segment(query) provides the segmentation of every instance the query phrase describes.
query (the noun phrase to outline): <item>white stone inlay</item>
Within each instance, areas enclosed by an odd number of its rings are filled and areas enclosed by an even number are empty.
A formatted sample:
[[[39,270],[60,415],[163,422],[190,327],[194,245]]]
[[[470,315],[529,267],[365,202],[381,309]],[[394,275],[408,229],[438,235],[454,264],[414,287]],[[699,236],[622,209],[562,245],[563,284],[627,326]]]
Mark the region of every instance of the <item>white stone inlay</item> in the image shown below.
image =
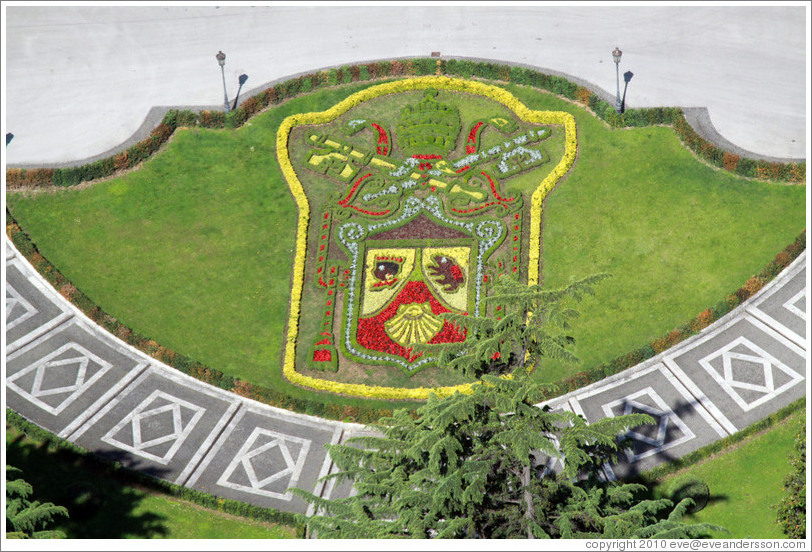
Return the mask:
[[[784,308],[805,321],[807,320],[806,305],[806,290],[805,287],[782,305]]]
[[[10,330],[26,320],[40,312],[18,292],[7,282],[6,285],[6,331]]]
[[[743,336],[740,336],[720,349],[701,359],[699,363],[744,411],[748,411],[769,401],[796,384],[803,380],[803,375],[799,374]],[[777,388],[775,382],[776,371],[785,374],[789,379]],[[737,389],[759,393],[760,397],[744,397]],[[722,371],[714,367],[711,363],[721,358],[722,362]],[[757,381],[741,381],[742,374],[747,374]],[[748,353],[733,351],[736,347],[748,349]]]
[[[205,412],[204,408],[159,390],[155,390],[101,439],[107,443],[163,465],[168,464],[189,435]],[[147,450],[171,442],[173,444],[161,453]],[[124,436],[127,432],[125,428],[130,430],[129,439]]]
[[[607,417],[615,417],[614,408],[623,405],[622,415],[632,414],[636,411],[641,411],[652,416],[657,424],[657,436],[653,438],[630,429],[625,435],[653,448],[636,455],[630,448],[625,451],[629,462],[635,462],[674,447],[695,438],[695,434],[691,430],[667,404],[652,387],[647,387],[628,396],[603,405],[602,408]],[[676,426],[683,435],[676,439],[667,440],[668,425]],[[646,395],[656,406],[656,408],[644,403],[639,400]]]
[[[240,449],[229,465],[220,477],[216,484],[232,489],[286,501],[292,500],[292,494],[287,490],[297,483],[312,441],[260,428],[255,428],[250,436]],[[263,476],[259,476],[253,461],[260,461],[272,454],[281,457],[283,465]],[[273,491],[263,488],[287,477],[286,492]],[[249,484],[245,485],[231,480],[237,469],[241,468],[248,480]],[[288,443],[299,444],[299,453],[295,454],[291,452]],[[258,446],[257,441],[266,441]]]
[[[111,364],[74,342],[68,342],[30,366],[8,377],[6,381],[7,386],[37,406],[53,415],[58,415],[112,368]],[[47,381],[54,377],[58,378],[62,376],[68,376],[69,383],[53,386]],[[68,394],[57,404],[46,402],[44,398],[56,396],[62,394]],[[33,372],[34,376],[30,386],[21,382]],[[65,358],[57,358],[66,353],[73,353]]]

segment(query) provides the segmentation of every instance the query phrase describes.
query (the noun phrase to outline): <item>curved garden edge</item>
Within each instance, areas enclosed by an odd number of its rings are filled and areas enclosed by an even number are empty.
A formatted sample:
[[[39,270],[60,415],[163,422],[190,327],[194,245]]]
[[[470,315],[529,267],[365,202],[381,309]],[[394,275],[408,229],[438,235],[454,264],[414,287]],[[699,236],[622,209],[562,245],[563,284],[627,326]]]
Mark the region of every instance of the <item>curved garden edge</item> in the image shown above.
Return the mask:
[[[132,167],[154,154],[178,126],[200,126],[210,128],[237,128],[262,109],[292,97],[320,88],[355,82],[373,82],[380,79],[413,76],[438,75],[485,79],[497,83],[511,83],[531,86],[580,103],[614,128],[667,124],[673,126],[686,146],[712,165],[748,177],[801,183],[805,181],[805,159],[785,159],[763,156],[739,148],[722,137],[713,126],[705,108],[689,108],[669,107],[629,109],[618,115],[608,94],[598,87],[566,74],[536,67],[508,62],[459,57],[455,58],[401,58],[363,62],[353,65],[333,66],[291,76],[267,83],[247,93],[237,109],[226,114],[213,106],[158,106],[151,108],[140,128],[127,140],[103,153],[81,160],[44,167],[30,164],[12,165],[6,169],[7,189],[53,186],[69,186],[107,176]]]
[[[363,423],[369,423],[391,414],[399,405],[395,400],[391,409],[326,404],[317,400],[293,397],[283,392],[240,380],[182,354],[162,346],[152,339],[137,333],[104,311],[72,283],[38,251],[36,246],[6,209],[7,224],[6,233],[17,250],[54,289],[95,323],[118,339],[173,368],[206,383],[262,403],[300,413],[336,420]],[[605,363],[555,383],[544,385],[544,400],[552,399],[597,382],[631,368],[698,334],[705,328],[729,314],[776,277],[806,250],[806,233],[805,228],[795,240],[783,250],[761,271],[747,280],[745,284],[715,305],[703,311],[693,319],[652,342]]]
[[[611,105],[590,90],[560,77],[541,74],[518,65],[495,65],[491,63],[435,59],[408,59],[339,67],[317,73],[304,74],[276,85],[243,101],[241,107],[227,114],[217,111],[169,111],[148,138],[115,155],[82,167],[47,169],[7,169],[7,187],[14,190],[72,186],[132,169],[157,152],[179,127],[237,128],[253,116],[271,105],[320,87],[363,81],[372,84],[385,78],[401,77],[415,74],[478,77],[533,86],[582,104],[612,127],[642,126],[672,124],[682,140],[701,159],[741,175],[759,178],[796,181],[805,179],[805,163],[776,163],[758,162],[725,152],[700,137],[686,121],[680,108],[661,108],[630,110],[619,116]],[[153,340],[137,334],[98,307],[41,255],[7,210],[8,233],[15,245],[39,272],[64,296],[93,320],[114,335],[150,355],[183,372],[227,390],[275,406],[328,418],[371,421],[390,413],[389,409],[327,405],[315,400],[294,398],[284,393],[239,380],[158,344]],[[639,363],[697,333],[732,310],[773,278],[805,249],[805,229],[795,241],[777,255],[775,260],[718,304],[704,311],[692,320],[653,342],[604,364],[548,386],[548,397],[554,397],[602,379]]]

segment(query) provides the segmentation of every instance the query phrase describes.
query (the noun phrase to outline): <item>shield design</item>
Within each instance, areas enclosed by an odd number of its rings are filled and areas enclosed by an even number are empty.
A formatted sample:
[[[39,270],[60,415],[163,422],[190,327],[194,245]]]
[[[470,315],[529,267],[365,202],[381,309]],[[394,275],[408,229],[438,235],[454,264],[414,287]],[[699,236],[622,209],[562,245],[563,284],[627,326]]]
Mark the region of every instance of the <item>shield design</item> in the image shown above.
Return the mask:
[[[449,79],[436,80],[449,90],[403,86],[407,101],[396,112],[387,111],[386,94],[368,94],[382,103],[365,105],[354,96],[329,111],[300,117],[280,136],[279,149],[290,156],[286,176],[302,213],[314,213],[301,221],[297,260],[304,265],[294,278],[291,320],[285,366],[289,378],[295,362],[303,369],[341,371],[341,365],[397,366],[410,375],[434,364],[433,346],[464,341],[466,331],[447,320],[448,314],[494,314],[483,306],[490,282],[501,274],[513,274],[532,281],[537,273],[540,190],[560,177],[569,165],[550,166],[549,146],[572,153],[569,142],[575,127],[557,135],[557,117],[521,115],[492,100],[501,93],[490,91],[475,101],[455,93]],[[466,101],[475,103],[477,109],[459,107]],[[299,330],[307,326],[309,335]]]

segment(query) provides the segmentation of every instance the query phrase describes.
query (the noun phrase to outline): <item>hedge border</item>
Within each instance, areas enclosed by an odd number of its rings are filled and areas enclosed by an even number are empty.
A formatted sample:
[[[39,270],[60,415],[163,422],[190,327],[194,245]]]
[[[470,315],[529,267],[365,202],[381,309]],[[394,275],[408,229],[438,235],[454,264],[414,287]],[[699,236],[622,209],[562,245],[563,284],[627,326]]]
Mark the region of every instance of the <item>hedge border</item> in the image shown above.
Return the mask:
[[[698,135],[686,121],[681,108],[653,108],[631,109],[618,116],[614,107],[587,88],[576,84],[563,77],[545,74],[530,68],[493,63],[450,59],[416,58],[344,66],[299,76],[277,84],[245,100],[237,109],[230,112],[210,111],[170,110],[149,137],[126,150],[110,157],[79,167],[60,169],[7,169],[7,189],[22,189],[27,187],[70,186],[132,168],[154,154],[180,127],[236,128],[267,107],[326,86],[417,75],[449,75],[530,86],[579,102],[612,127],[638,127],[671,123],[685,145],[712,165],[717,160],[724,165],[726,153]],[[17,248],[57,290],[90,318],[116,336],[154,358],[197,379],[254,400],[282,408],[330,419],[369,423],[391,414],[393,410],[358,406],[329,404],[297,397],[235,378],[158,344],[154,340],[136,333],[97,306],[42,256],[7,208],[7,233]],[[591,369],[579,372],[559,382],[543,386],[545,399],[553,398],[598,381],[638,364],[690,337],[731,311],[770,281],[806,249],[805,228],[771,263],[737,290],[693,319],[650,343]],[[750,176],[749,171],[766,180],[768,175],[805,175],[805,163],[776,163],[740,158],[732,169],[742,176]],[[9,171],[16,171],[19,179],[9,188]]]
[[[443,75],[472,79],[477,78],[491,81],[495,84],[510,83],[529,86],[561,96],[589,108],[593,114],[615,128],[669,125],[676,131],[683,144],[696,155],[713,166],[745,177],[793,183],[806,182],[806,163],[757,160],[726,151],[698,134],[688,122],[682,109],[678,107],[632,108],[618,114],[612,104],[590,89],[559,76],[544,73],[528,67],[462,59],[412,58],[379,61],[328,69],[298,76],[276,84],[244,100],[239,107],[227,113],[217,110],[194,111],[170,109],[148,137],[116,154],[78,167],[54,168],[6,168],[6,189],[36,188],[48,186],[65,187],[113,175],[136,166],[156,153],[178,127],[238,128],[254,115],[273,104],[321,88],[356,82],[374,81],[385,78],[424,75]]]
[[[7,234],[17,249],[58,292],[92,320],[110,333],[146,354],[196,379],[253,400],[285,409],[334,420],[362,423],[370,423],[392,415],[394,408],[385,409],[362,406],[327,404],[314,400],[294,397],[282,392],[235,378],[184,355],[162,346],[152,339],[138,334],[96,305],[39,252],[30,238],[20,227],[7,208]],[[753,295],[790,265],[806,248],[806,229],[756,275],[748,279],[743,286],[712,307],[706,309],[695,318],[652,342],[591,369],[579,372],[559,382],[542,385],[542,400],[548,400],[601,380],[630,368],[689,338],[730,312]]]
[[[302,522],[301,515],[262,507],[230,499],[218,497],[169,482],[151,475],[127,468],[117,461],[111,461],[66,440],[42,428],[11,409],[6,408],[6,423],[21,431],[31,439],[44,443],[45,445],[78,457],[91,464],[92,468],[108,469],[122,478],[124,484],[137,484],[158,492],[193,503],[206,508],[258,521],[283,524],[296,527],[296,538],[305,538],[305,527]]]

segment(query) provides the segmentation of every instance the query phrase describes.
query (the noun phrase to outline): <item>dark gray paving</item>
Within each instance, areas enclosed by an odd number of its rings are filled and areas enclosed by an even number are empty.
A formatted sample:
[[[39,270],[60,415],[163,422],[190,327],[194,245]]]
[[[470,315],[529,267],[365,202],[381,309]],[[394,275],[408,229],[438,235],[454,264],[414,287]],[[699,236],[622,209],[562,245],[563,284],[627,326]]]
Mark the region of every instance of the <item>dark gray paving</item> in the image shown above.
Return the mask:
[[[746,314],[712,331],[701,340],[666,353],[664,362],[695,396],[713,404],[709,409],[724,427],[740,430],[805,395],[806,354],[803,349],[750,315]]]
[[[795,273],[787,278],[785,282],[773,287],[761,297],[750,305],[747,310],[762,321],[771,326],[797,344],[807,349],[806,324],[807,320],[806,303],[806,268],[803,264]]]
[[[130,347],[91,322],[56,292],[6,241],[6,389],[7,405],[33,422],[88,449],[135,469],[215,495],[291,512],[313,513],[307,504],[288,491],[295,486],[325,498],[349,497],[354,491],[349,481],[319,481],[324,476],[337,470],[323,446],[371,431],[356,424],[344,424],[293,413],[245,399],[184,375]],[[649,413],[656,423],[629,430],[630,445],[613,465],[604,466],[606,478],[615,479],[685,454],[758,421],[806,393],[806,262],[804,253],[785,272],[744,305],[698,335],[640,365],[547,403],[551,408],[577,412],[589,421],[630,413]],[[540,457],[550,470],[559,471],[562,462]]]
[[[722,427],[710,414],[660,362],[646,369],[636,371],[633,377],[599,386],[586,388],[569,399],[573,411],[592,422],[607,417],[613,417],[629,414],[649,414],[655,423],[630,429],[627,433],[630,445],[621,455],[617,464],[605,467],[610,478],[622,477],[630,473],[646,470],[658,464],[681,456],[728,435]]]
[[[6,289],[5,293],[6,317],[6,353],[11,352],[62,323],[72,316],[71,312],[53,301],[54,289],[46,290],[39,281],[31,279],[19,258],[13,258],[6,262]],[[8,249],[8,240],[5,245]]]
[[[109,340],[100,340],[97,327],[75,318],[6,356],[6,397],[8,406],[35,423],[65,438],[90,416],[98,410],[146,367],[146,363],[122,348],[112,346]]]
[[[186,483],[190,487],[215,495],[286,511],[305,513],[308,505],[287,490],[293,486],[318,494],[323,490],[317,479],[328,473],[330,461],[323,445],[339,442],[342,427],[324,422],[320,423],[308,419],[277,415],[268,410],[245,403],[228,425],[203,462]]]
[[[120,392],[100,411],[70,435],[70,439],[86,449],[119,461],[124,465],[175,482],[183,482],[201,459],[224,426],[238,409],[239,397],[211,389],[190,378],[151,367]]]

